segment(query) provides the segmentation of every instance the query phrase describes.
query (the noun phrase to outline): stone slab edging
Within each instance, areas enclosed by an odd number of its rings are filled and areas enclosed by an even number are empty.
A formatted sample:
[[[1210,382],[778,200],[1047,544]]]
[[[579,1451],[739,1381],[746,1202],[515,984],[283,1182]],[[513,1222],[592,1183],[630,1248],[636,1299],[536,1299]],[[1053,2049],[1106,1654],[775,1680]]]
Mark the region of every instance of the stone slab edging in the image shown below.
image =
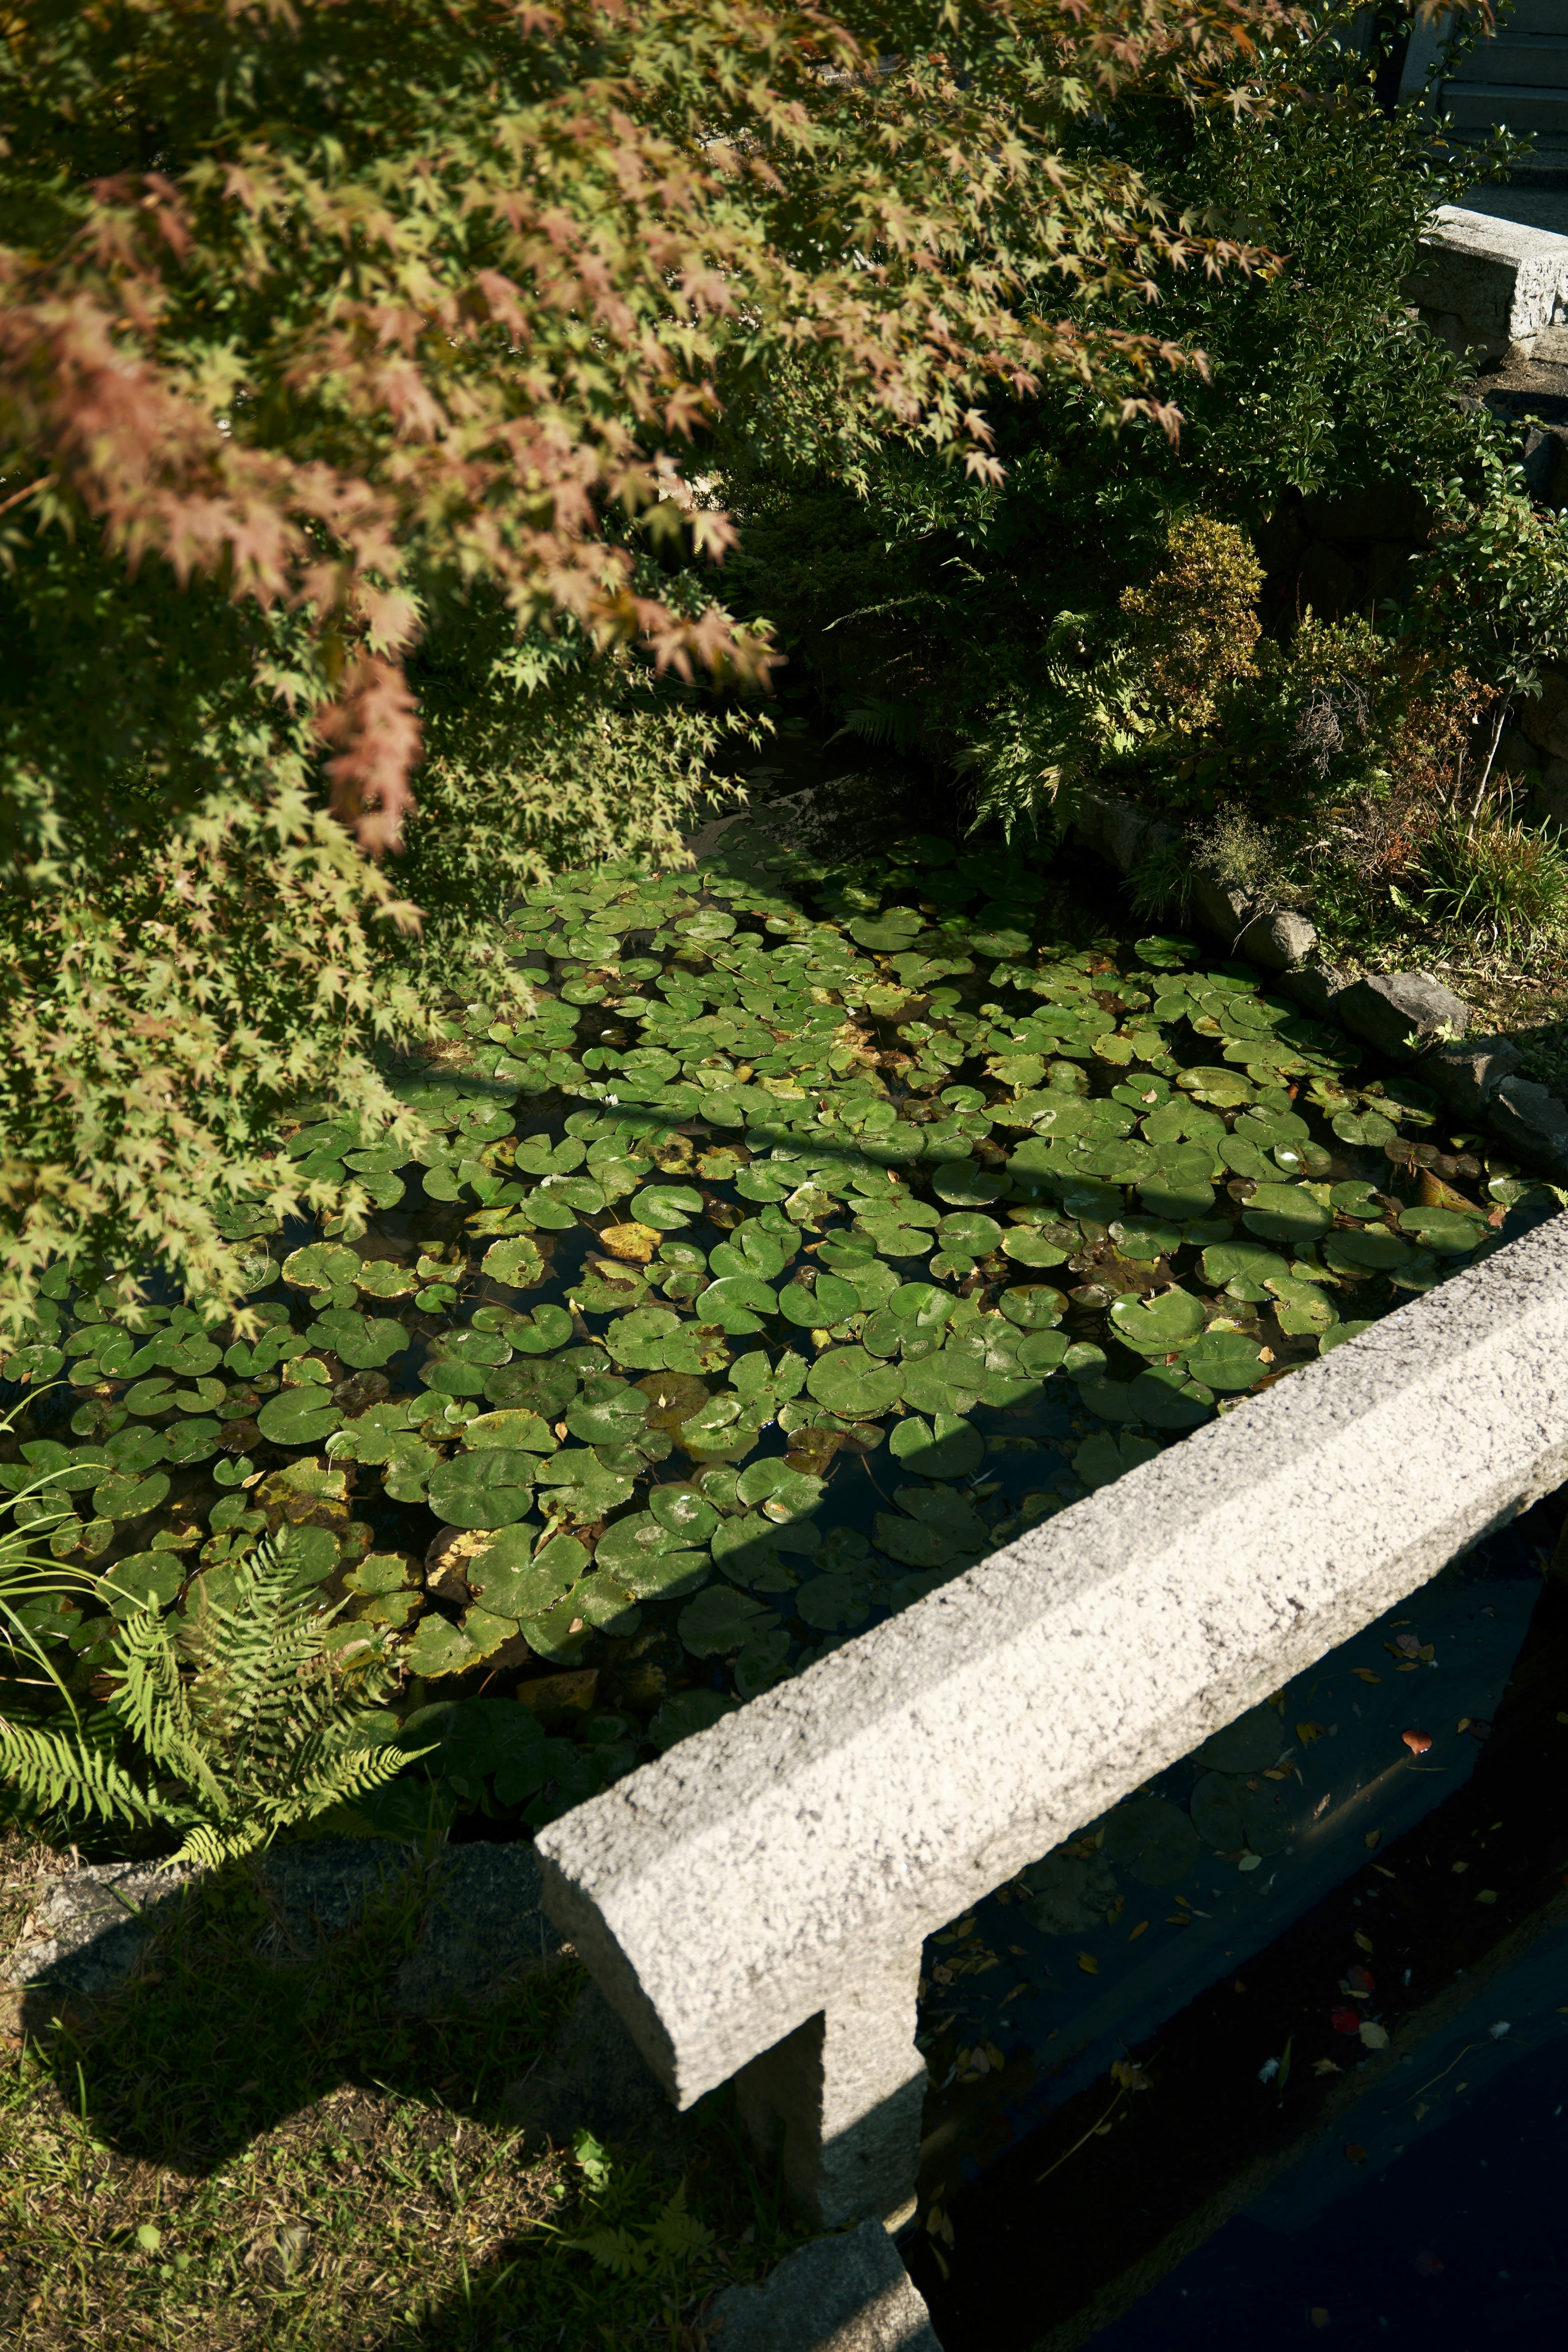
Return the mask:
[[[1489,359],[1531,356],[1539,337],[1568,320],[1568,236],[1460,206],[1437,206],[1420,236],[1415,268],[1401,290],[1431,331],[1458,352],[1479,345]]]
[[[1568,1223],[1555,1217],[1048,1522],[539,1832],[544,1909],[570,1939],[679,2106],[741,2074],[743,2113],[770,2106],[785,2126],[784,2167],[830,2222],[905,2210],[913,2179],[924,2068],[913,2048],[912,1954],[940,1927],[1374,1619],[1568,1475]]]
[[[1521,1054],[1507,1037],[1475,1031],[1476,1010],[1426,971],[1414,971],[1359,978],[1316,959],[1317,933],[1309,919],[1292,911],[1265,908],[1200,873],[1194,877],[1192,912],[1200,928],[1226,950],[1264,971],[1313,1018],[1335,1023],[1370,1044],[1386,1058],[1411,1068],[1462,1122],[1480,1123],[1523,1162],[1557,1183],[1568,1183],[1568,1108],[1546,1087],[1522,1076]],[[1091,788],[1086,790],[1069,836],[1127,878],[1146,853],[1177,844],[1178,831],[1139,807]]]

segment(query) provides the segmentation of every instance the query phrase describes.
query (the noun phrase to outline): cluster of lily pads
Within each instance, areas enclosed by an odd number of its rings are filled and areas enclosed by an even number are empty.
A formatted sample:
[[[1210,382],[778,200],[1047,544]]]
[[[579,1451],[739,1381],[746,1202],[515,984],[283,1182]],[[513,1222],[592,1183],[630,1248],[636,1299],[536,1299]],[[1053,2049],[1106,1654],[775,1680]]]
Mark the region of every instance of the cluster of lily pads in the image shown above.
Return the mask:
[[[331,1117],[308,1117],[279,1144],[304,1176],[354,1176],[369,1202],[369,1227],[353,1241],[237,1211],[229,1229],[259,1328],[245,1339],[177,1303],[140,1307],[53,1279],[38,1330],[0,1370],[38,1393],[0,1479],[13,1492],[57,1473],[17,1513],[68,1512],[47,1537],[57,1558],[101,1579],[100,1596],[40,1602],[33,1622],[91,1675],[116,1612],[144,1604],[192,1610],[268,1528],[296,1524],[344,1660],[374,1654],[397,1668],[408,1704],[456,1697],[436,1766],[460,1792],[538,1822],[868,1626],[1497,1244],[1504,1213],[1529,1188],[1407,1078],[1363,1071],[1361,1048],[1238,968],[1179,938],[1076,939],[1047,869],[913,835],[870,870],[818,864],[759,844],[689,875],[601,868],[541,888],[510,915],[509,947],[537,989],[525,1023],[478,1003],[454,1023],[449,1063],[399,1089],[425,1135],[415,1154]]]

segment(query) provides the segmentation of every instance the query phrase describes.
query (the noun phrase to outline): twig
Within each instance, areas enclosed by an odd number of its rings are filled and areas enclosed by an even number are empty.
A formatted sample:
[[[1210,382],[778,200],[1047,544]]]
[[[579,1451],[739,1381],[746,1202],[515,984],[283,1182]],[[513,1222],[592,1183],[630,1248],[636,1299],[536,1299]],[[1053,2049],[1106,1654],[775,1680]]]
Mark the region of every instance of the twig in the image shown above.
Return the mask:
[[[1039,2185],[1084,2145],[1089,2137],[1099,2132],[1108,2121],[1120,2102],[1126,2094],[1124,2086],[1119,2089],[1104,2115],[1081,2136],[1079,2139],[1053,2162],[1043,2173],[1037,2177],[1036,2185]]]
[[[1439,2082],[1458,2064],[1464,2056],[1476,2050],[1486,2047],[1484,2043],[1467,2044],[1439,2074],[1419,2087],[1417,2091],[1408,2095],[1407,2101],[1421,2096],[1424,2092]]]
[[[1500,735],[1510,707],[1509,700],[1505,698],[1500,701],[1489,751],[1470,813],[1472,825],[1479,814],[1500,740]]]
[[[54,484],[56,477],[51,473],[38,478],[20,491],[16,492],[0,503],[0,516],[24,501],[39,490]]]

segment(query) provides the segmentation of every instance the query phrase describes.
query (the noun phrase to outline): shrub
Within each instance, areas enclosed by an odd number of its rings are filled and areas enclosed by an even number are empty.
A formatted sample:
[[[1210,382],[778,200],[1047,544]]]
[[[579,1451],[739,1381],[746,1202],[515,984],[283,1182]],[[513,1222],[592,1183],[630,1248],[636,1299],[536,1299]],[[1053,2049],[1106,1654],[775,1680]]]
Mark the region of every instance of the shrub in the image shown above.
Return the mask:
[[[1266,576],[1246,536],[1233,526],[1196,513],[1174,520],[1167,534],[1167,564],[1144,585],[1123,590],[1121,609],[1134,622],[1133,641],[1148,692],[1167,705],[1182,731],[1197,730],[1214,723],[1225,688],[1255,674],[1251,657],[1260,629],[1256,606]]]

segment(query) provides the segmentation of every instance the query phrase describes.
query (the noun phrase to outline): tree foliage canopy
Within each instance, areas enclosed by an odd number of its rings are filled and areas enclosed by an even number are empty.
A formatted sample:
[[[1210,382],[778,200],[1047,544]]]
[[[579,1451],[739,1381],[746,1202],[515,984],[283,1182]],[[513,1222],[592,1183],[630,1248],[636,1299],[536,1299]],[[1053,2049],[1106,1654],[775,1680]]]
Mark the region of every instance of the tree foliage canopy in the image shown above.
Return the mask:
[[[1170,342],[1128,318],[1126,299],[1176,265],[1246,260],[1244,247],[1167,217],[1109,137],[1091,152],[1068,138],[1136,83],[1189,103],[1247,101],[1237,62],[1289,15],[1273,0],[873,0],[832,10],[766,0],[17,0],[0,58],[0,531],[6,656],[0,702],[0,836],[9,859],[1,1189],[16,1313],[47,1259],[161,1258],[195,1289],[222,1296],[230,1283],[216,1220],[244,1194],[280,1193],[267,1139],[280,1104],[317,1095],[374,1120],[395,1113],[374,1066],[378,1038],[418,1036],[441,986],[469,988],[489,908],[567,847],[667,854],[724,722],[681,693],[696,671],[765,680],[770,646],[716,601],[706,567],[732,540],[729,518],[681,482],[686,452],[747,389],[789,386],[776,431],[855,471],[891,432],[996,476],[985,404],[1068,375],[1168,425]]]

